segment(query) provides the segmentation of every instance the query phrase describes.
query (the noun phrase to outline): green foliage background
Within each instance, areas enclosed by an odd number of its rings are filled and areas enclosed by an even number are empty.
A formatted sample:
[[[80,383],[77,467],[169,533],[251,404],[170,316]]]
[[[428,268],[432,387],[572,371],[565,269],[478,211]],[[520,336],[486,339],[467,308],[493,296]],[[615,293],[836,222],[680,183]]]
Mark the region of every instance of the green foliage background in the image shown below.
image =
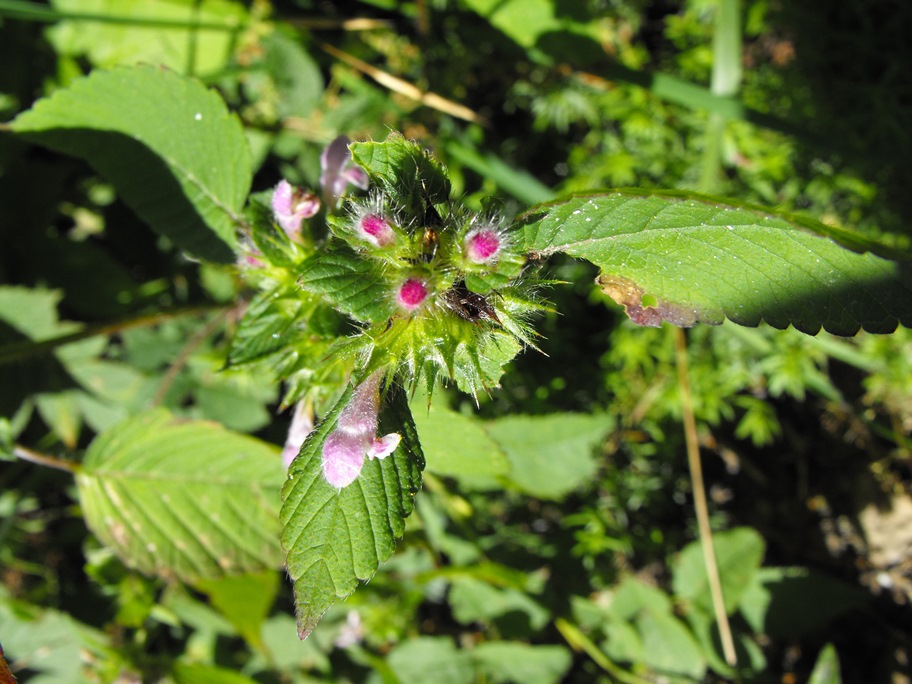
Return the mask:
[[[908,83],[909,45],[899,30],[910,11],[885,3],[837,2],[797,9],[762,0],[685,2],[516,0],[301,2],[57,0],[49,4],[0,1],[0,113],[5,122],[49,96],[37,114],[55,120],[53,141],[31,146],[27,130],[0,134],[0,544],[0,643],[20,681],[324,681],[457,682],[726,681],[737,676],[721,656],[693,519],[671,329],[636,327],[594,284],[594,267],[558,254],[543,275],[566,283],[547,292],[554,310],[537,320],[542,354],[528,350],[511,364],[498,389],[473,400],[451,389],[412,398],[412,410],[427,464],[424,483],[395,554],[350,599],[333,607],[308,640],[297,640],[291,587],[283,579],[278,538],[267,533],[282,478],[277,458],[290,419],[281,398],[304,396],[304,378],[279,388],[276,379],[320,356],[347,322],[330,310],[319,313],[322,335],[295,339],[298,308],[293,290],[256,298],[243,286],[229,253],[182,239],[200,228],[169,220],[188,196],[201,224],[220,225],[227,241],[248,189],[267,192],[281,177],[316,189],[321,149],[339,134],[380,141],[393,129],[431,149],[446,164],[454,194],[479,211],[493,197],[508,215],[565,193],[623,186],[698,191],[796,212],[902,251],[910,246]],[[688,354],[723,587],[736,638],[741,680],[886,681],[902,674],[912,643],[908,539],[899,522],[908,505],[912,419],[912,344],[908,330],[846,338],[727,324],[688,331]],[[203,122],[199,148],[176,146],[163,170],[116,129],[90,132],[65,101],[79,76],[138,64],[194,77],[217,91],[169,103],[150,81],[131,98],[97,101],[130,124],[148,108],[176,112],[197,97]],[[163,506],[144,476],[166,464],[170,439],[199,441],[199,461],[167,465],[193,475],[178,500]],[[230,342],[254,334],[238,322],[243,309],[262,311],[257,323],[296,342],[295,355],[248,348],[225,369]],[[160,545],[133,549],[119,532],[118,519],[162,525]],[[159,446],[112,468],[105,447],[140,433]],[[417,100],[357,65],[366,64],[466,107],[472,116],[434,99]],[[320,411],[337,397],[342,379],[332,372],[305,381]],[[205,459],[249,449],[263,467],[241,459],[221,473],[207,472]],[[252,160],[210,157],[228,136],[248,143]],[[224,500],[200,502],[199,483],[220,476],[231,484]],[[24,459],[24,451],[79,465],[78,478]],[[200,529],[181,529],[182,509],[215,511]],[[143,132],[165,143],[199,122],[174,118],[173,129]],[[237,170],[227,187],[206,182],[212,164]],[[114,189],[110,178],[139,176],[136,192]],[[86,491],[105,492],[112,507],[86,505]],[[40,346],[68,334],[68,345]]]

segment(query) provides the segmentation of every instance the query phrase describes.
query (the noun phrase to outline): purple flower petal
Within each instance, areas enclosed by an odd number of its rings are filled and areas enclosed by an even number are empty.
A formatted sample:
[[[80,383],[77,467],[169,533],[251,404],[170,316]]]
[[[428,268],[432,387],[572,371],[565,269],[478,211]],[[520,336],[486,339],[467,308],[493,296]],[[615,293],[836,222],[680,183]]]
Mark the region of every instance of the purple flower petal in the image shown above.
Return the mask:
[[[373,440],[367,452],[367,456],[372,459],[382,459],[388,456],[394,452],[398,446],[401,440],[401,436],[397,433],[391,433],[379,438]]]
[[[322,463],[323,475],[329,484],[340,489],[346,487],[356,480],[363,467],[366,453],[366,439],[361,435],[354,435],[337,430],[328,436],[323,448],[322,457]]]

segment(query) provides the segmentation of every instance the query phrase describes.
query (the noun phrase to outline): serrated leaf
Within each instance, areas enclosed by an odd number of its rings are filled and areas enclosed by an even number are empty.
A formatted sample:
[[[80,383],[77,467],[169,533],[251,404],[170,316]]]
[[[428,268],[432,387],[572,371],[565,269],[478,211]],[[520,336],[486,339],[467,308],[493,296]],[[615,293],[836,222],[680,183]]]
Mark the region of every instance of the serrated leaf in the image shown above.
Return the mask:
[[[393,387],[387,396],[385,410],[381,413],[378,434],[397,432],[403,437],[395,453],[383,459],[367,459],[359,477],[350,485],[340,490],[329,484],[322,475],[322,448],[328,436],[335,428],[341,411],[351,398],[353,390],[350,386],[324,420],[308,438],[289,469],[288,479],[282,491],[282,545],[287,553],[287,571],[294,584],[299,634],[303,639],[312,631],[325,611],[336,601],[353,593],[361,581],[366,581],[376,572],[380,563],[392,555],[396,541],[404,532],[405,518],[412,512],[414,496],[420,486],[423,457],[403,390]]]
[[[208,260],[232,261],[235,233],[252,180],[250,154],[239,120],[228,111],[223,100],[200,83],[165,70],[143,66],[96,71],[39,102],[10,123],[13,131],[27,140],[85,160],[118,189],[119,195],[147,224],[185,250]]]
[[[231,343],[228,355],[228,365],[237,365],[250,362],[269,355],[285,347],[289,341],[289,337],[300,323],[303,313],[303,302],[282,288],[258,294],[251,302],[240,321]]]
[[[389,319],[395,309],[392,296],[383,297],[387,286],[373,263],[361,257],[345,245],[337,244],[326,251],[313,255],[302,264],[298,282],[305,290],[321,294],[341,311],[362,322],[381,322]]]
[[[162,409],[123,422],[101,435],[89,446],[83,466],[76,478],[82,507],[88,526],[105,545],[112,547],[126,564],[145,573],[188,581],[266,570],[280,566],[278,510],[279,492],[285,473],[276,447],[247,436],[231,433],[215,423],[178,420]]]
[[[542,258],[558,251],[593,262],[602,270],[598,283],[611,298],[625,307],[630,319],[641,325],[658,326],[664,321],[680,326],[690,326],[699,321],[717,325],[727,318],[741,325],[757,326],[762,320],[777,328],[793,327],[814,335],[823,327],[834,334],[853,335],[861,328],[871,332],[892,332],[898,323],[912,326],[912,268],[909,261],[882,257],[868,250],[887,255],[886,250],[855,235],[802,218],[780,215],[754,207],[734,206],[706,196],[625,191],[577,197],[533,209],[523,219],[526,250]]]
[[[372,186],[380,186],[404,208],[406,215],[422,216],[429,205],[446,203],[450,198],[450,185],[444,166],[415,142],[405,139],[401,134],[391,133],[384,142],[357,142],[350,145],[353,161],[367,172]]]

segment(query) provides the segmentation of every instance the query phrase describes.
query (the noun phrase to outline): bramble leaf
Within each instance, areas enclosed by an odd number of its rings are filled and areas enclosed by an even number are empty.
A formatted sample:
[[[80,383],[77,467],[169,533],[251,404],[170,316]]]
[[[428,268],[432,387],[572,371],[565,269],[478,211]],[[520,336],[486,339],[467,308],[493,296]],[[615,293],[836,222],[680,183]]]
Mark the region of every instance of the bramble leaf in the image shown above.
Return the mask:
[[[245,435],[230,432],[215,423],[179,420],[162,409],[125,420],[98,437],[91,445],[76,479],[86,523],[105,545],[112,547],[127,565],[146,573],[188,581],[261,571],[281,565],[278,522],[279,494],[284,472],[278,448]]]
[[[740,325],[757,326],[762,320],[779,329],[791,325],[803,332],[815,335],[822,327],[835,334],[852,335],[862,328],[870,332],[888,333],[899,323],[912,327],[912,261],[854,234],[799,217],[780,215],[754,207],[734,206],[709,197],[668,192],[618,191],[611,193],[578,197],[537,207],[521,218],[526,250],[541,258],[560,251],[592,262],[603,271],[597,281],[607,295],[626,308],[628,316],[639,325],[658,326],[663,322],[687,327],[699,322],[718,324],[727,318]]]
[[[322,450],[328,436],[336,427],[340,414],[354,392],[350,386],[318,427],[309,436],[289,469],[288,479],[282,491],[282,544],[287,553],[287,571],[294,585],[299,634],[303,639],[314,629],[324,612],[336,601],[353,593],[360,582],[368,580],[393,552],[396,540],[404,533],[405,519],[413,510],[413,498],[419,489],[424,461],[404,392],[396,387],[390,390],[380,417],[378,435],[397,431],[402,438],[396,451],[387,458],[367,460],[358,479],[340,490],[327,483],[322,473]]]
[[[27,140],[85,160],[116,187],[123,200],[156,231],[193,255],[216,261],[234,261],[235,234],[252,181],[250,153],[238,118],[228,112],[223,100],[199,82],[162,69],[145,66],[96,71],[38,103],[11,122],[11,129]]]

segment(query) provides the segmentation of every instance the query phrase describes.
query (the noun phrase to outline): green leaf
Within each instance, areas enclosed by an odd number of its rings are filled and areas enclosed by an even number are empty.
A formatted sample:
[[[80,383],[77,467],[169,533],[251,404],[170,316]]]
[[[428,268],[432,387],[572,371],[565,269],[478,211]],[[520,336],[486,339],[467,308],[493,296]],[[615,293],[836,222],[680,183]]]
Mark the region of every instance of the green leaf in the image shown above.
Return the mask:
[[[713,541],[726,612],[730,615],[740,605],[742,597],[750,585],[761,564],[765,548],[764,540],[756,530],[744,527],[713,534]],[[673,588],[676,595],[704,613],[713,614],[712,599],[701,544],[698,540],[687,545],[680,554],[673,568]]]
[[[613,618],[619,620],[631,620],[643,612],[662,613],[670,613],[672,608],[671,599],[661,590],[632,577],[623,580],[616,590],[609,608],[609,615]]]
[[[523,491],[538,498],[559,500],[572,491],[590,483],[598,467],[595,450],[611,426],[608,417],[601,415],[567,414],[553,414],[541,416],[512,416],[493,421],[487,425],[488,434],[499,444],[508,457],[512,467],[509,479]]]
[[[662,672],[686,675],[695,678],[701,678],[705,671],[706,662],[698,643],[690,632],[682,622],[670,614],[647,612],[638,617],[636,625],[642,637],[643,647],[644,663],[653,668]]]
[[[255,680],[231,670],[199,663],[187,663],[179,662],[174,665],[171,675],[175,684],[257,684]]]
[[[480,645],[471,653],[493,683],[554,684],[560,682],[572,663],[572,656],[568,649],[561,646],[536,646],[512,642],[487,642]]]
[[[230,57],[247,14],[241,3],[224,0],[64,0],[53,0],[54,9],[67,14],[74,13],[111,17],[112,21],[94,21],[64,20],[51,27],[46,34],[60,55],[80,56],[85,54],[93,65],[106,68],[122,65],[143,63],[164,66],[175,71],[203,75],[211,74],[223,68]],[[205,26],[194,27],[194,23]]]
[[[361,257],[345,245],[337,244],[326,251],[313,255],[302,264],[298,280],[299,285],[310,292],[321,294],[341,311],[362,322],[381,322],[389,319],[395,309],[393,297],[377,296],[386,292],[387,286],[375,263]]]
[[[118,189],[121,198],[152,228],[194,255],[211,260],[232,261],[235,234],[251,183],[252,174],[249,150],[239,120],[229,112],[221,98],[198,82],[161,69],[146,66],[97,71],[46,98],[11,122],[12,130],[29,141],[84,159]]]
[[[448,599],[453,611],[454,618],[463,624],[506,618],[515,621],[521,618],[533,632],[538,632],[546,625],[551,616],[548,610],[524,592],[510,587],[499,588],[473,577],[456,577],[453,581]]]
[[[824,646],[819,655],[807,684],[841,684],[842,680],[840,670],[839,660],[837,652],[833,644],[829,643]]]
[[[359,581],[367,581],[376,571],[380,563],[392,555],[396,539],[404,533],[405,518],[412,512],[414,496],[420,486],[423,458],[404,392],[398,387],[391,388],[380,416],[379,434],[397,432],[403,437],[395,453],[384,459],[367,459],[360,475],[352,484],[340,490],[327,483],[322,474],[322,449],[327,437],[335,428],[340,413],[351,397],[353,389],[351,385],[324,420],[309,436],[289,470],[288,479],[282,491],[282,544],[287,553],[287,571],[294,584],[299,634],[303,639],[312,631],[325,611],[337,600],[346,597],[355,591]]]
[[[258,294],[250,303],[235,332],[228,354],[228,365],[238,365],[251,362],[269,355],[285,348],[289,343],[289,338],[296,335],[297,330],[306,325],[305,318],[306,314],[305,303],[299,293],[291,292],[284,286],[275,290]]]
[[[742,597],[740,611],[755,632],[766,634],[775,638],[795,638],[814,632],[842,613],[864,606],[869,600],[868,594],[856,587],[838,579],[810,571],[804,568],[761,568],[752,578]]]
[[[790,325],[813,335],[822,327],[835,334],[852,335],[862,328],[870,332],[892,332],[898,323],[912,327],[912,270],[908,260],[898,261],[871,252],[887,255],[886,249],[861,237],[807,219],[784,215],[754,207],[736,206],[705,196],[630,190],[575,198],[538,207],[523,217],[526,250],[542,258],[560,251],[592,262],[603,271],[597,280],[605,293],[624,307],[632,320],[640,325],[659,326],[664,321],[680,326],[690,326],[699,321],[717,325],[727,318],[741,325],[757,326],[762,319],[778,329]]]
[[[177,420],[164,410],[157,410],[120,423],[91,443],[77,481],[81,504],[88,526],[105,545],[112,547],[127,565],[146,573],[189,581],[266,570],[281,565],[278,519],[279,490],[285,473],[276,447],[244,435],[234,434],[213,423]]]
[[[242,575],[200,580],[195,587],[208,595],[211,604],[235,627],[239,635],[256,648],[261,650],[264,646],[261,631],[274,602],[279,588],[279,575],[275,570],[262,573]]]
[[[85,656],[93,658],[108,648],[106,635],[74,620],[69,614],[49,609],[43,610],[27,603],[5,599],[5,591],[0,593],[0,635],[2,639],[2,648],[9,663],[27,664],[28,670],[33,672],[28,681],[58,684],[82,684],[88,680],[86,674],[80,666]]]
[[[357,142],[350,145],[353,161],[367,172],[372,185],[381,187],[403,207],[405,215],[423,216],[430,205],[447,203],[450,195],[450,184],[444,166],[415,142],[407,140],[399,133],[391,133],[384,142]]]
[[[487,434],[484,422],[442,407],[439,402],[428,409],[420,396],[414,403],[414,417],[427,465],[427,470],[437,475],[452,477],[468,483],[479,481],[486,483],[494,483],[496,478],[507,474],[510,469],[510,463],[499,444]]]
[[[305,117],[317,106],[323,93],[324,86],[321,71],[313,59],[302,47],[300,43],[274,31],[264,38],[263,43],[265,50],[265,65],[279,93],[278,112],[282,118],[291,116]]]
[[[404,642],[396,647],[388,656],[387,663],[401,682],[412,684],[471,684],[477,681],[475,674],[475,667],[470,654],[457,648],[449,637],[418,637]]]

